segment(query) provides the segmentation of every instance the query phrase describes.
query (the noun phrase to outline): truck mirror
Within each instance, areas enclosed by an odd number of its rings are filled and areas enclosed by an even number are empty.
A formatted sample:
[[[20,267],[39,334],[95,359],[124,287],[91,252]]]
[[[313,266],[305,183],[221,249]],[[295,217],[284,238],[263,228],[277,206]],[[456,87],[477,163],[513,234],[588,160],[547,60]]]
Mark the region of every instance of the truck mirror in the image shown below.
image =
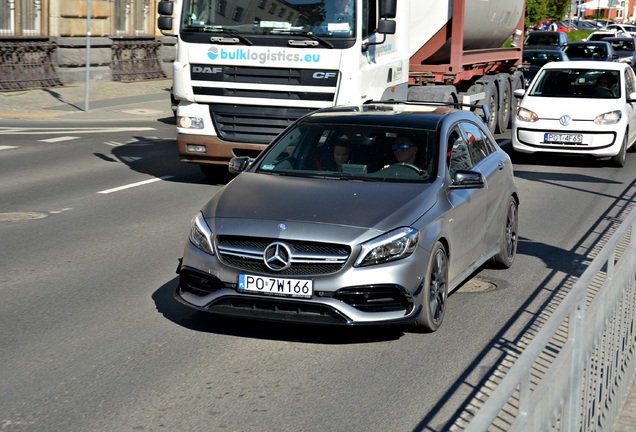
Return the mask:
[[[382,19],[384,20],[380,20],[378,26],[378,30],[377,30],[379,34],[395,34],[396,30],[396,22],[393,20],[386,20]]]
[[[158,19],[157,23],[158,27],[160,30],[171,31],[172,29],[172,25],[173,21],[172,17],[168,16],[160,16]]]
[[[173,8],[174,2],[170,1],[160,1],[158,4],[158,14],[162,16],[172,16],[173,12]],[[170,28],[165,30],[172,30],[172,25]]]
[[[382,18],[395,18],[397,9],[397,0],[381,0],[379,6],[379,16]]]

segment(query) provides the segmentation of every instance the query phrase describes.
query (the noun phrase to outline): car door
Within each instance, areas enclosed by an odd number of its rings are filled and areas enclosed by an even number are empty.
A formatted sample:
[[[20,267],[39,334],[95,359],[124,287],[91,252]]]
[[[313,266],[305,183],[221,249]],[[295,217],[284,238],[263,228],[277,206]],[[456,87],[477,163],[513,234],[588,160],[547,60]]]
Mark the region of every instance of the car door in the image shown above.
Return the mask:
[[[630,94],[636,91],[636,76],[632,68],[625,68],[625,75],[624,73],[625,81],[624,89],[626,99],[625,108],[627,115],[629,128],[628,145],[632,143],[636,142],[636,108],[634,102],[628,102],[627,100]]]
[[[484,239],[485,227],[485,217],[487,210],[487,188],[453,189],[450,186],[447,190],[448,199],[452,207],[448,220],[451,222],[449,236],[451,258],[449,269],[449,276],[451,280],[473,265],[480,256]],[[459,126],[455,125],[449,132],[447,140],[446,165],[448,173],[447,180],[451,185],[456,170],[471,170],[474,165],[464,136]]]
[[[459,126],[466,139],[467,145],[474,164],[473,170],[481,173],[487,182],[484,190],[487,194],[487,204],[484,221],[484,241],[482,245],[482,255],[492,250],[499,240],[503,221],[503,211],[506,207],[508,191],[508,179],[505,173],[506,164],[511,162],[502,153],[496,152],[496,148],[487,133],[476,124],[471,122],[463,122]]]

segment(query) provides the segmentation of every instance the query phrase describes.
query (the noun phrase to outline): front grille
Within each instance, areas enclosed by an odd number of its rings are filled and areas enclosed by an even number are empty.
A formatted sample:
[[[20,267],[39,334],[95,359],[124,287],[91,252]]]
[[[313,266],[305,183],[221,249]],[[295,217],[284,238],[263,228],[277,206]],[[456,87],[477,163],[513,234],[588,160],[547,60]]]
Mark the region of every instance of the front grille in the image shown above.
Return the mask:
[[[222,139],[228,141],[237,141],[251,143],[268,144],[286,128],[292,122],[315,110],[310,108],[291,108],[263,106],[210,104],[209,108],[211,117],[218,135]]]
[[[295,301],[291,302],[277,299],[267,299],[232,297],[225,297],[207,307],[209,312],[230,316],[251,317],[249,318],[270,320],[300,322],[316,324],[344,324],[348,322],[344,317],[334,310],[326,306]]]
[[[279,68],[263,67],[215,66],[192,64],[191,69],[191,77],[194,82],[193,91],[195,97],[239,98],[249,104],[255,98],[284,101],[307,102],[315,107],[317,102],[329,103],[335,100],[338,77],[338,70]],[[218,135],[222,140],[229,141],[262,144],[267,144],[292,122],[316,108],[295,108],[291,107],[214,103],[209,105],[210,114]]]
[[[243,271],[284,276],[314,276],[334,273],[342,269],[352,251],[348,246],[335,244],[266,238],[260,238],[237,236],[221,236],[217,237],[217,250],[221,261],[225,264]],[[290,258],[291,267],[281,271],[273,271],[265,265],[265,254],[267,247],[275,242],[283,243],[288,246],[291,254]]]
[[[183,270],[180,272],[179,283],[182,290],[188,292],[198,295],[205,295],[224,288],[235,289],[236,284],[228,284],[215,277],[208,275],[203,275],[193,271],[187,270]]]
[[[412,298],[399,288],[394,286],[366,286],[360,287],[348,288],[340,290],[333,297],[363,312],[387,312],[404,311],[406,315],[412,310],[413,306]]]

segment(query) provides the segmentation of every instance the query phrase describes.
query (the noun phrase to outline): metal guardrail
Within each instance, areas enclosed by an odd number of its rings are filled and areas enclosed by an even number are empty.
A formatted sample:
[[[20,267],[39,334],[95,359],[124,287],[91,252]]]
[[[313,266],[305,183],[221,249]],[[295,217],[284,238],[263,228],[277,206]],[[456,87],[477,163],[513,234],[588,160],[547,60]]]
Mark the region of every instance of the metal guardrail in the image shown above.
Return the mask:
[[[634,207],[537,334],[515,362],[490,396],[464,429],[468,432],[501,431],[564,431],[577,432],[610,431],[617,419],[631,385],[636,368],[636,209]]]
[[[62,85],[54,66],[53,56],[57,46],[54,42],[46,40],[29,41],[18,40],[14,41],[0,41],[0,91],[10,91],[58,86]]]
[[[122,38],[113,41],[112,48],[112,59],[111,66],[113,81],[128,82],[153,79],[167,78],[162,69],[159,59],[159,51],[162,45],[160,41],[154,40],[126,39]]]

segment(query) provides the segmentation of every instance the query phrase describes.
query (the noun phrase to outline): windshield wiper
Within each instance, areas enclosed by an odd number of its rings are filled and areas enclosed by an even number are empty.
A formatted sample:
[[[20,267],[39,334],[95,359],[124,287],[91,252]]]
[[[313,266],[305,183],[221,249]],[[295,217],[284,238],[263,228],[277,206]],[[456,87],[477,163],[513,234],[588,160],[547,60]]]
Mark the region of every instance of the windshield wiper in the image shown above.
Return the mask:
[[[238,40],[232,40],[227,38],[219,37],[210,37],[210,42],[217,43],[235,43],[239,41],[249,46],[253,45],[253,42],[244,36],[240,34],[234,30],[225,28],[218,27],[206,26],[205,29],[207,31],[214,32],[218,32],[227,34],[237,39]]]
[[[334,49],[334,45],[325,39],[315,35],[316,34],[310,33],[305,33],[295,32],[290,34],[297,36],[304,36],[318,42],[320,44],[330,49]],[[299,42],[291,40],[289,42],[290,45],[300,44],[300,42]]]

